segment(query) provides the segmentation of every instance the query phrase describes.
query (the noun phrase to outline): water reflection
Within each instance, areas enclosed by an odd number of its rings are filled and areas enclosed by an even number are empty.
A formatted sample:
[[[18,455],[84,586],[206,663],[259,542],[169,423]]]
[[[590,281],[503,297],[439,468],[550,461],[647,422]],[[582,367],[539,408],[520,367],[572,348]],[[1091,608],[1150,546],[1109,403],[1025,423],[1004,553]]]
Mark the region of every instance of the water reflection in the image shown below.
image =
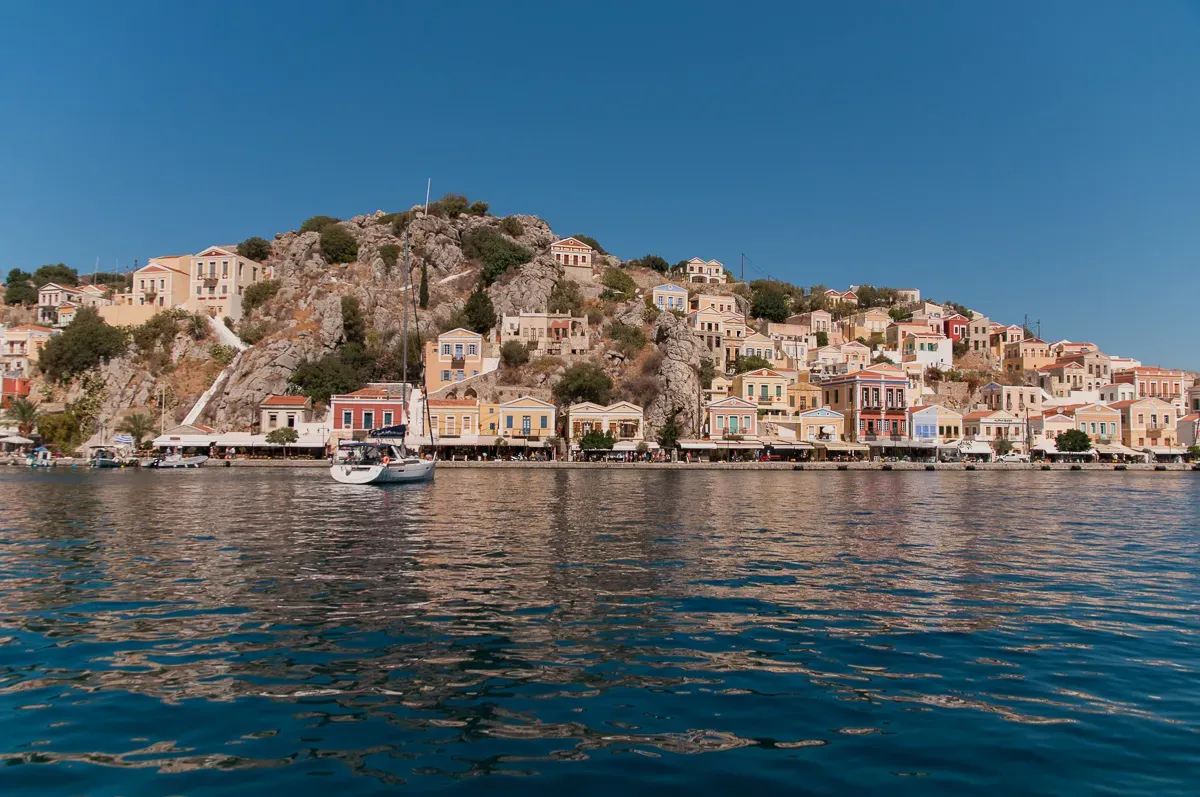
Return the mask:
[[[433,485],[384,490],[329,484],[320,473],[207,471],[185,473],[0,473],[5,499],[0,514],[0,710],[8,717],[0,741],[6,762],[36,764],[5,770],[15,790],[135,791],[169,774],[162,788],[188,793],[279,790],[315,773],[367,792],[384,784],[511,788],[488,774],[537,776],[537,789],[562,789],[582,778],[635,790],[656,782],[717,794],[723,782],[788,788],[799,760],[813,772],[812,790],[970,788],[997,783],[1054,791],[1059,778],[1159,793],[1196,765],[1196,543],[1200,489],[1187,477],[1153,474],[444,471]],[[1055,755],[1031,762],[1026,755],[1033,728]]]

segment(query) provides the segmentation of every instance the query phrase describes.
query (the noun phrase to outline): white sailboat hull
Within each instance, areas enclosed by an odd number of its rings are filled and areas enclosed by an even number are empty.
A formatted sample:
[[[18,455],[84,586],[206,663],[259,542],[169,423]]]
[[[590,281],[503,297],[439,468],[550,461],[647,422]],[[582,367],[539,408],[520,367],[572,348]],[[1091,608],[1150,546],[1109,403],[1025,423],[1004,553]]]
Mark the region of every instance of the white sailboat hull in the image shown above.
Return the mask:
[[[336,463],[331,466],[330,472],[335,481],[344,484],[378,484],[412,482],[431,480],[434,476],[436,460],[421,460],[411,459],[387,464],[372,464]]]

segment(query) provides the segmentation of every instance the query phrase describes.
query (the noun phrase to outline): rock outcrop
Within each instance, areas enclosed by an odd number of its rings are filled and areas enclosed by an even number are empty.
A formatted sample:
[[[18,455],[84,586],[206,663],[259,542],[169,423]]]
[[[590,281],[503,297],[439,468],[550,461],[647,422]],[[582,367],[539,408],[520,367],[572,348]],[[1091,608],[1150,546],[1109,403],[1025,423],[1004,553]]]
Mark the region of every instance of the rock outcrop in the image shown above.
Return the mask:
[[[664,425],[673,413],[677,413],[676,418],[685,435],[695,434],[702,409],[702,390],[700,380],[700,361],[709,354],[703,344],[693,333],[684,320],[669,312],[659,313],[653,329],[653,340],[661,356],[657,374],[659,385],[658,395],[645,410],[645,422],[648,434],[653,434]]]
[[[561,269],[548,254],[536,256],[532,261],[514,269],[512,274],[506,275],[490,287],[488,292],[498,317],[505,314],[514,315],[522,311],[531,312],[545,312],[552,289],[562,276]]]

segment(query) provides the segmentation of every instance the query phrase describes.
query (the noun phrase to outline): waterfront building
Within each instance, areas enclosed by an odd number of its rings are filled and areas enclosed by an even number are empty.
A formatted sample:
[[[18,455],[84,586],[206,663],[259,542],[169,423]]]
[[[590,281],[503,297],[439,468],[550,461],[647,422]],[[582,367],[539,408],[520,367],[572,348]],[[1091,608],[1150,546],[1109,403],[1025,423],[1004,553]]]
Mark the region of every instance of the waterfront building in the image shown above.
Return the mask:
[[[373,429],[389,427],[403,423],[406,416],[402,385],[396,385],[394,390],[390,387],[366,387],[348,394],[332,396],[330,402],[333,424],[333,436],[337,439],[360,438]]]
[[[1040,387],[1023,385],[1019,386],[1005,385],[993,382],[980,389],[981,402],[988,410],[1004,410],[1021,419],[1042,413],[1043,394]]]
[[[1116,372],[1113,376],[1113,382],[1131,384],[1135,387],[1137,398],[1158,397],[1170,402],[1175,408],[1178,417],[1187,414],[1187,396],[1194,383],[1194,377],[1186,371],[1174,369],[1167,369],[1149,366],[1140,366]]]
[[[726,398],[706,405],[706,414],[708,434],[711,439],[716,440],[731,438],[758,437],[757,405],[735,395],[731,395]]]
[[[970,441],[986,443],[993,446],[1001,440],[1006,439],[1011,443],[1013,450],[1019,453],[1027,453],[1026,420],[1004,410],[979,410],[965,414],[963,418],[963,430],[964,438]]]
[[[273,429],[285,427],[292,428],[298,428],[303,424],[312,423],[312,402],[310,398],[303,396],[281,395],[269,395],[259,404],[260,414],[260,428],[264,434],[269,433]]]
[[[1030,419],[1029,426],[1031,449],[1035,451],[1039,450],[1051,454],[1057,453],[1056,440],[1059,434],[1076,428],[1076,421],[1071,417],[1058,409],[1050,409]]]
[[[1177,420],[1177,441],[1179,446],[1183,448],[1188,448],[1200,444],[1200,412],[1193,412]]]
[[[1114,444],[1121,443],[1122,437],[1120,424],[1121,420],[1120,410],[1098,401],[1074,407],[1073,416],[1075,423],[1075,428],[1088,434],[1095,444]]]
[[[448,399],[430,398],[426,403],[429,422],[428,427],[420,430],[421,437],[431,431],[435,441],[441,444],[473,445],[481,441],[479,437],[481,432],[480,417],[481,405],[476,399]],[[494,442],[494,435],[489,438],[485,435],[482,440],[486,445]]]
[[[644,414],[642,408],[630,402],[621,401],[605,406],[590,402],[582,402],[571,405],[568,409],[568,425],[572,451],[579,451],[579,442],[583,436],[592,431],[609,433],[614,437],[615,444],[612,450],[630,452],[635,451],[641,443],[646,443],[647,447],[657,447],[656,443],[652,444],[645,439],[644,432]]]
[[[1123,444],[1130,448],[1149,451],[1155,454],[1162,452],[1168,453],[1177,444],[1175,406],[1170,402],[1158,396],[1115,402],[1111,407],[1121,413],[1120,423]]]
[[[917,405],[909,408],[908,416],[909,420],[908,433],[911,439],[915,441],[943,444],[962,439],[963,414],[943,405]]]
[[[502,343],[514,340],[525,344],[530,351],[551,355],[579,354],[588,350],[590,345],[587,317],[573,317],[568,313],[549,313],[522,312],[514,316],[502,316],[500,327],[500,339]]]
[[[507,440],[519,440],[529,447],[544,447],[548,439],[555,436],[556,424],[556,409],[554,404],[526,395],[499,405],[500,434]]]
[[[874,440],[878,437],[899,438],[904,437],[907,429],[907,395],[908,380],[901,368],[888,364],[877,364],[864,369],[831,377],[821,382],[823,405],[841,413],[848,419],[847,433],[852,441]]]
[[[687,314],[689,308],[688,293],[686,289],[671,283],[664,283],[653,288],[651,293],[652,303],[661,311],[676,311]]]

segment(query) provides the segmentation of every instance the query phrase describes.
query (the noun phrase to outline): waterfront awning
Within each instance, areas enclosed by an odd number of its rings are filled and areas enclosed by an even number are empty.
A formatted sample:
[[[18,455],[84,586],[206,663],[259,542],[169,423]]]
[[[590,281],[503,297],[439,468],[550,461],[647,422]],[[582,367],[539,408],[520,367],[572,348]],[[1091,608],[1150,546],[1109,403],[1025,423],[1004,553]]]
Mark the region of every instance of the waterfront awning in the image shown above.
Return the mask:
[[[626,441],[620,441],[616,442],[612,450],[620,452],[631,452],[636,451],[639,445],[644,442],[649,450],[655,450],[659,448],[658,443],[651,441],[636,441],[628,440]]]
[[[156,438],[152,441],[152,447],[160,448],[169,447],[208,447],[216,440],[216,436],[210,435],[164,435]]]
[[[937,448],[942,449],[958,449],[961,444],[961,440],[958,439],[954,439],[938,444]]]
[[[1182,456],[1187,454],[1187,449],[1179,447],[1167,446],[1146,446],[1142,450],[1156,456]]]
[[[868,446],[874,448],[922,449],[933,449],[937,445],[932,441],[926,441],[906,439],[896,439],[888,438],[868,441]]]
[[[472,446],[479,446],[479,436],[474,434],[468,435],[467,434],[454,436],[440,437],[435,441],[434,445],[441,447]],[[494,443],[495,437],[487,441],[486,445],[490,445]]]
[[[1121,444],[1107,444],[1099,443],[1094,445],[1094,449],[1098,454],[1108,456],[1117,456],[1134,457],[1141,459],[1145,459],[1145,453],[1127,447]]]
[[[33,440],[17,435],[11,435],[0,439],[0,443],[18,445],[28,445],[33,443]]]
[[[711,450],[715,448],[715,444],[711,441],[699,440],[683,440],[679,441],[679,448],[690,450]]]
[[[869,446],[863,444],[840,441],[819,441],[814,444],[818,448],[823,448],[828,451],[835,452],[869,452]]]
[[[1059,454],[1055,441],[1051,440],[1046,440],[1036,444],[1032,447],[1034,451],[1041,451],[1047,454]]]
[[[804,441],[780,440],[781,441],[765,443],[772,448],[778,450],[812,450],[815,448],[812,443]]]
[[[716,448],[724,450],[757,450],[763,447],[764,443],[756,440],[752,441],[748,440],[739,441],[719,440],[714,443]]]

